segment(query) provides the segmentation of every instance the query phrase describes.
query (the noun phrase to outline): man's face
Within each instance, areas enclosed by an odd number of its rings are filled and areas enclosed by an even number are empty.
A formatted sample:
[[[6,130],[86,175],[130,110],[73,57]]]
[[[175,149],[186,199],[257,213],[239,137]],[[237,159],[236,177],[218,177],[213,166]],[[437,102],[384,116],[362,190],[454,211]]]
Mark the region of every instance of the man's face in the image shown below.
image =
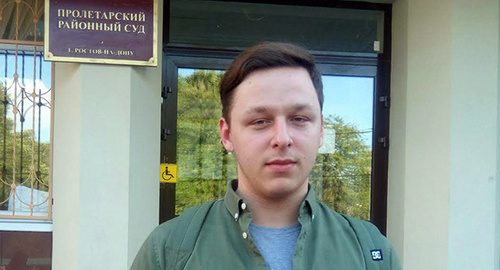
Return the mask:
[[[306,70],[300,67],[277,67],[253,72],[235,89],[230,115],[231,123],[227,123],[223,117],[220,121],[220,129],[222,140],[226,150],[235,153],[238,167],[239,189],[243,188],[254,196],[267,199],[281,199],[307,189],[307,178],[315,162],[318,149],[322,144],[323,134],[323,121],[318,98],[311,80]]]

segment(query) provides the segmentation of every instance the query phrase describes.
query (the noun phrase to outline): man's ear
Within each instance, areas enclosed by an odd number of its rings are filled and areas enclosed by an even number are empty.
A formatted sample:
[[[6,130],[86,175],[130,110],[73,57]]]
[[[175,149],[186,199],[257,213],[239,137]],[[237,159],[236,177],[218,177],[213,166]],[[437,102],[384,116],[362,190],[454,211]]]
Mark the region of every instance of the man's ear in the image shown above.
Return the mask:
[[[219,125],[221,141],[223,145],[228,152],[233,152],[234,150],[234,148],[231,140],[231,136],[230,132],[229,125],[224,117],[221,117],[219,120]]]

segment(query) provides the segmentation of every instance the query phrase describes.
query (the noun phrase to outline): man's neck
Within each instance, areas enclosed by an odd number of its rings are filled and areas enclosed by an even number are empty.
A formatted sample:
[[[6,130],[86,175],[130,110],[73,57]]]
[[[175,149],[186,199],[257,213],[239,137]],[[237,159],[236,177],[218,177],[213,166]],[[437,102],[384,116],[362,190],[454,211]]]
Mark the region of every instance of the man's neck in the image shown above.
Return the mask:
[[[300,187],[300,189],[286,197],[280,198],[264,198],[255,194],[250,188],[246,187],[244,183],[239,183],[237,193],[250,207],[253,217],[252,222],[257,225],[268,227],[284,227],[292,225],[297,222],[301,203],[307,195],[308,189],[307,181],[304,186]]]

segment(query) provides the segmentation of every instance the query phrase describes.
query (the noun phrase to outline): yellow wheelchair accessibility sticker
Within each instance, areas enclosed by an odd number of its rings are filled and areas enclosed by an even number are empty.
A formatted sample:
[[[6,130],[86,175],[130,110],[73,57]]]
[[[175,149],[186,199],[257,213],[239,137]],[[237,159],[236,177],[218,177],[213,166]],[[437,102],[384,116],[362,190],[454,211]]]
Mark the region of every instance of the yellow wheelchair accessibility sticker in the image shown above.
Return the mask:
[[[178,165],[176,164],[169,164],[163,163],[161,164],[160,165],[160,182],[165,183],[177,183],[177,171]]]

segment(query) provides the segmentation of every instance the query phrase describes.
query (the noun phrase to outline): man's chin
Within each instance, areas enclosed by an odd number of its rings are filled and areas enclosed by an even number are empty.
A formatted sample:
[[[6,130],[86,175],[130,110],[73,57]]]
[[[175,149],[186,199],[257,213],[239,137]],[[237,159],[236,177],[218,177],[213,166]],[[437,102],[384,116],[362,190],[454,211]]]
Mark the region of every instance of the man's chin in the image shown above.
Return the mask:
[[[272,185],[268,187],[266,193],[268,197],[272,199],[279,200],[286,199],[292,196],[292,197],[303,191],[301,189],[302,185],[297,185],[297,183],[289,183],[290,179],[285,180],[283,179],[275,179],[275,181],[273,181]],[[307,193],[307,188],[305,190]],[[298,180],[293,180],[296,181]]]

